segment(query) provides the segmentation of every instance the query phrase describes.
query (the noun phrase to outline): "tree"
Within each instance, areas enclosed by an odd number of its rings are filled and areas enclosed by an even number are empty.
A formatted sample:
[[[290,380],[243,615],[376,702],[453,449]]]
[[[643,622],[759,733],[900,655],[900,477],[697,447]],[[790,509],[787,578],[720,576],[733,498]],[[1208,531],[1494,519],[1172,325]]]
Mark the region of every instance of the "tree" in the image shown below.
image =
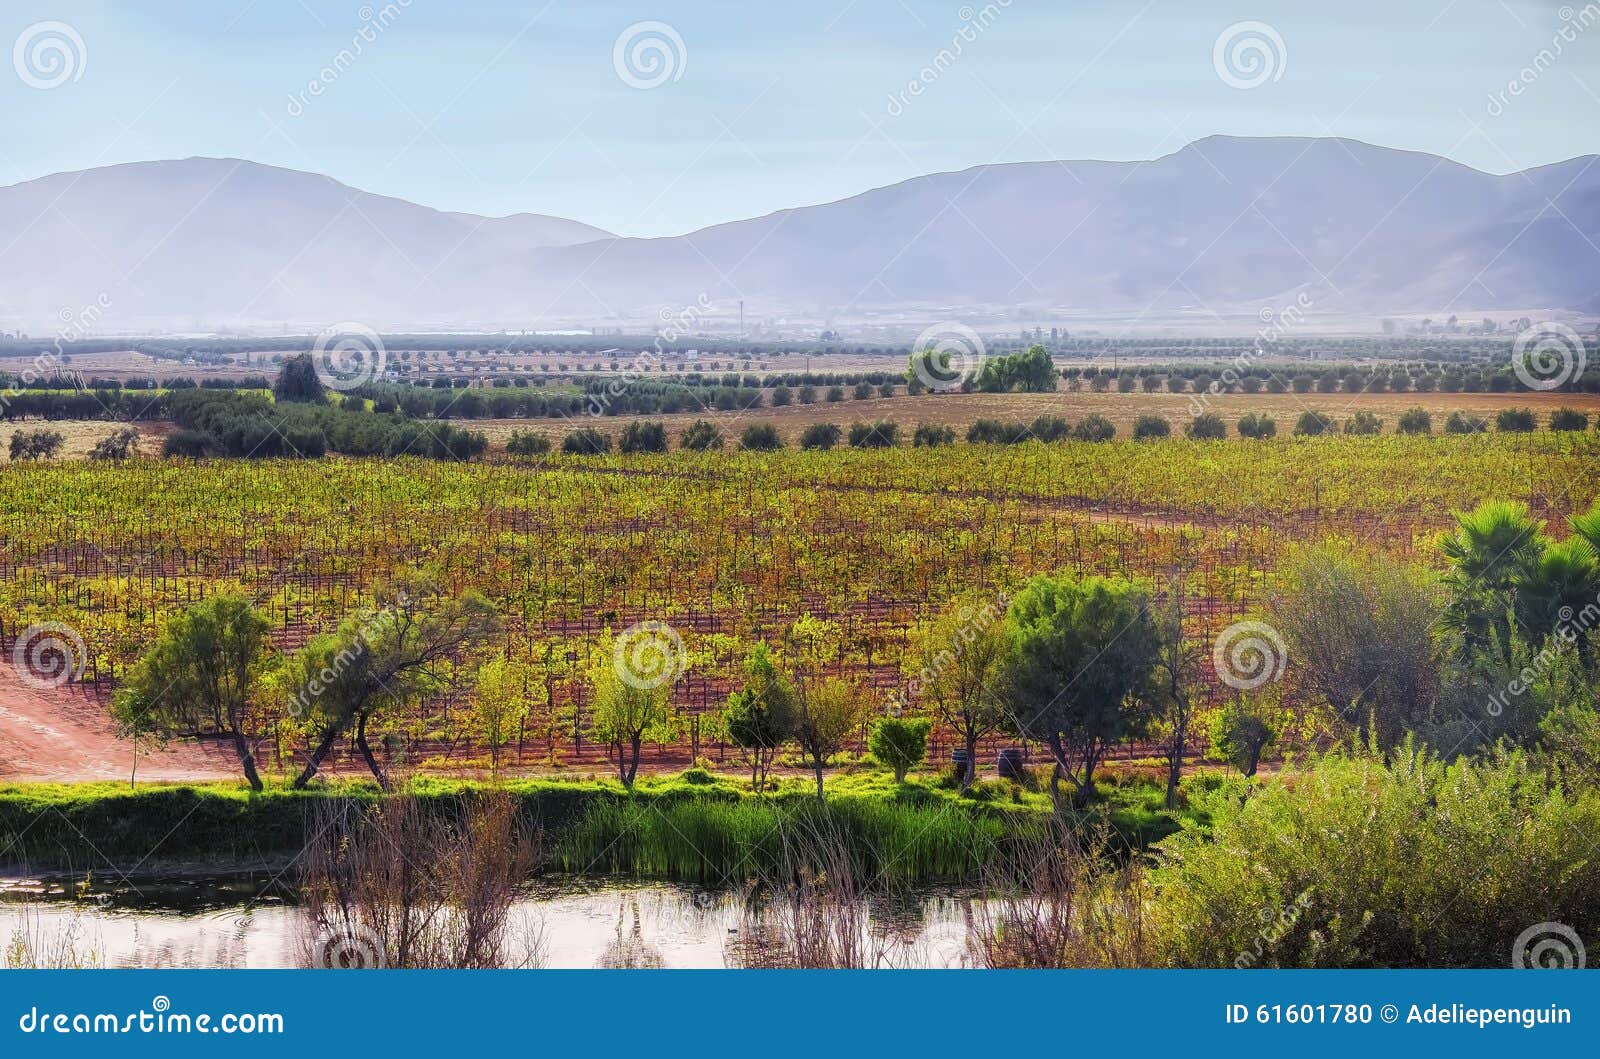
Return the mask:
[[[1035,577],[1012,601],[1009,613],[1009,648],[1006,660],[1006,683],[1017,729],[1023,736],[1045,742],[1052,755],[1051,795],[1058,811],[1061,807],[1060,779],[1066,777],[1074,787],[1074,804],[1082,806],[1094,793],[1094,771],[1109,745],[1144,733],[1152,718],[1151,679],[1160,651],[1159,633],[1145,591],[1121,578],[1093,576],[1082,579]]]
[[[1183,624],[1186,594],[1182,573],[1173,578],[1167,604],[1156,617],[1159,643],[1152,692],[1156,704],[1160,711],[1168,764],[1166,808],[1176,809],[1178,793],[1193,711],[1193,689],[1199,686],[1205,653],[1199,640],[1186,632]]]
[[[829,450],[839,443],[841,436],[841,428],[835,424],[827,423],[816,423],[807,427],[801,436],[800,443],[801,448],[807,450]]]
[[[697,420],[680,434],[679,442],[680,448],[691,451],[706,451],[723,449],[724,439],[720,431],[710,422],[703,420]]]
[[[955,729],[966,750],[966,769],[960,781],[965,791],[975,779],[978,740],[1008,723],[1010,716],[1004,704],[1003,673],[1008,647],[1005,623],[1006,598],[969,593],[953,600],[928,626],[915,634],[909,656],[914,667],[913,690],[945,724]]]
[[[632,422],[625,426],[620,438],[619,451],[624,454],[641,453],[661,453],[667,451],[668,441],[664,422]]]
[[[1456,530],[1440,537],[1438,547],[1451,567],[1444,580],[1451,596],[1442,618],[1442,629],[1456,639],[1459,652],[1468,655],[1480,654],[1497,646],[1507,666],[1510,661],[1513,604],[1519,571],[1525,571],[1531,558],[1542,553],[1547,542],[1542,523],[1532,517],[1523,504],[1490,500],[1470,513],[1455,512]]]
[[[876,759],[893,770],[896,783],[904,783],[907,772],[922,762],[926,754],[927,737],[931,727],[931,721],[925,718],[915,719],[884,717],[875,724],[869,736],[869,750]]]
[[[65,443],[65,437],[60,432],[46,429],[38,429],[26,431],[15,431],[11,436],[9,446],[9,456],[12,461],[51,459],[58,455]]]
[[[745,752],[751,765],[752,790],[764,790],[766,777],[778,749],[792,738],[796,726],[797,704],[793,685],[778,671],[766,643],[758,642],[746,660],[746,685],[731,694],[724,710],[723,721],[731,741]]]
[[[1280,714],[1270,696],[1252,696],[1241,693],[1211,716],[1209,731],[1212,754],[1231,764],[1247,777],[1254,776],[1265,748],[1278,738],[1280,731]]]
[[[245,776],[254,791],[262,788],[246,726],[248,706],[266,671],[268,622],[243,595],[215,595],[170,618],[153,644],[132,671],[114,699],[114,713],[121,729],[131,734],[150,733],[163,737],[170,731],[196,732],[207,723],[231,738]]]
[[[314,358],[310,353],[301,353],[285,361],[273,386],[274,399],[281,403],[293,402],[322,404],[327,402],[327,390],[318,374]]]
[[[783,444],[775,426],[765,423],[759,423],[748,426],[742,433],[740,439],[740,449],[752,451],[774,451],[782,448]]]
[[[478,736],[489,749],[491,757],[491,775],[498,775],[501,751],[517,732],[520,753],[520,735],[524,730],[532,705],[531,689],[534,682],[531,665],[504,657],[497,657],[482,665],[477,671],[474,719]]]
[[[89,459],[99,461],[121,461],[139,454],[140,437],[137,431],[130,427],[124,427],[97,442],[91,449],[88,455]]]
[[[454,684],[453,674],[444,668],[445,662],[478,646],[498,627],[494,606],[474,591],[430,605],[439,588],[427,575],[409,575],[377,591],[376,606],[352,613],[332,632],[312,638],[295,658],[287,676],[291,714],[311,719],[317,735],[310,759],[293,784],[298,790],[307,786],[338,739],[353,729],[357,748],[381,788],[391,787],[368,742],[369,725],[380,709],[423,693],[448,691]]]
[[[1185,431],[1187,437],[1196,440],[1221,440],[1226,438],[1227,434],[1226,423],[1217,415],[1213,413],[1202,413],[1194,418]]]
[[[632,791],[645,739],[661,742],[675,738],[676,728],[669,704],[671,684],[654,676],[635,673],[619,663],[616,640],[608,631],[600,640],[590,660],[588,680],[592,693],[591,710],[591,728],[596,738],[608,742],[616,752],[619,778],[625,787]]]
[[[1564,627],[1572,627],[1571,637],[1585,666],[1591,662],[1587,623],[1573,620],[1600,600],[1600,568],[1593,546],[1580,535],[1575,534],[1564,541],[1547,543],[1537,551],[1530,549],[1519,555],[1514,577],[1515,591],[1513,610],[1520,634],[1528,639],[1535,652],[1542,650],[1552,636],[1561,636]]]
[[[1377,723],[1379,740],[1387,746],[1427,718],[1438,695],[1440,679],[1432,633],[1442,612],[1439,586],[1432,572],[1380,555],[1363,553],[1350,542],[1337,540],[1291,552],[1282,565],[1267,600],[1265,615],[1268,625],[1284,638],[1287,658],[1311,692],[1327,702],[1340,718],[1366,736],[1371,722]]]
[[[856,682],[837,677],[800,682],[793,737],[809,760],[815,776],[819,801],[824,800],[824,769],[831,758],[842,750],[850,735],[864,724],[873,712],[873,698],[869,690]]]

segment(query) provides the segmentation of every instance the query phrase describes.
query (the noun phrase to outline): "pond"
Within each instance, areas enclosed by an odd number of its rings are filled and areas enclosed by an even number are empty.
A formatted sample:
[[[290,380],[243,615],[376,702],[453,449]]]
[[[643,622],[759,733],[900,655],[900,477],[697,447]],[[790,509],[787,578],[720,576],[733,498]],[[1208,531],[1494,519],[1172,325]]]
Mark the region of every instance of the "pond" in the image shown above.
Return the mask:
[[[26,950],[42,964],[80,963],[100,967],[175,968],[290,968],[308,964],[308,916],[270,876],[234,875],[171,880],[129,879],[110,886],[62,878],[0,878],[0,952],[10,953],[9,966]],[[560,878],[538,880],[517,902],[507,923],[508,946],[519,963],[554,968],[657,966],[672,968],[723,968],[746,926],[742,893],[674,885]],[[976,900],[970,893],[929,891],[863,902],[871,963],[887,967],[961,967],[969,964],[964,940]]]

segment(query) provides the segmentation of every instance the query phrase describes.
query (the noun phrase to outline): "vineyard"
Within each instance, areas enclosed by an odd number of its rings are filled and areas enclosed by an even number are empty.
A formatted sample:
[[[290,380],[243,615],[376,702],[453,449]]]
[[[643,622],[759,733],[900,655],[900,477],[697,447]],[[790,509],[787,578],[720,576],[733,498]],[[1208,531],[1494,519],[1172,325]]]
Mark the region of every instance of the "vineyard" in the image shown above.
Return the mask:
[[[1160,595],[1181,578],[1190,623],[1208,636],[1253,611],[1286,547],[1335,535],[1393,554],[1432,558],[1431,540],[1455,511],[1490,497],[1520,500],[1553,525],[1594,502],[1600,437],[1584,434],[1287,439],[1256,444],[1176,441],[766,453],[683,453],[612,458],[553,457],[538,463],[356,460],[80,463],[6,467],[0,477],[0,642],[42,623],[61,622],[85,642],[82,680],[108,692],[175,611],[219,591],[243,591],[269,617],[278,649],[292,651],[354,609],[374,604],[373,589],[405,567],[429,565],[451,591],[478,590],[504,619],[493,650],[536,676],[523,736],[544,760],[576,765],[604,755],[584,731],[582,664],[603,630],[661,621],[682,639],[687,666],[673,688],[673,707],[689,721],[677,760],[706,749],[696,717],[722,706],[754,641],[776,641],[804,614],[824,622],[838,642],[835,668],[867,677],[890,702],[907,693],[909,632],[964,591],[1000,597],[1039,572],[1119,573],[1147,578]],[[391,734],[439,759],[473,760],[473,735],[459,701],[418,701]],[[293,755],[300,733],[267,720],[282,754]]]

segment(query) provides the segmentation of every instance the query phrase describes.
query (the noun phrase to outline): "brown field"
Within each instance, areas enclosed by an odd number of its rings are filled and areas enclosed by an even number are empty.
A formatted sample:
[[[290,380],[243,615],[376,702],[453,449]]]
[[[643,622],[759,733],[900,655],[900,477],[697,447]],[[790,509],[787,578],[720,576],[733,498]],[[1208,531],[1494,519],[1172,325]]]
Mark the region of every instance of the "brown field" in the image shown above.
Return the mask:
[[[697,419],[707,419],[731,438],[754,422],[773,423],[786,443],[795,444],[807,426],[818,423],[848,424],[858,421],[894,420],[907,435],[919,423],[949,425],[960,434],[981,418],[1023,423],[1041,415],[1056,415],[1074,423],[1092,413],[1107,416],[1125,437],[1140,414],[1162,415],[1172,422],[1176,431],[1201,411],[1214,412],[1232,425],[1246,413],[1266,414],[1276,418],[1280,436],[1291,432],[1300,413],[1315,409],[1339,421],[1362,409],[1382,417],[1385,432],[1392,432],[1401,411],[1420,406],[1435,416],[1434,431],[1441,431],[1444,419],[1454,410],[1489,417],[1507,408],[1531,408],[1542,426],[1552,410],[1568,405],[1600,418],[1600,394],[1510,393],[1255,394],[1197,395],[1161,393],[1100,393],[1062,390],[1052,394],[965,394],[904,396],[853,401],[848,396],[843,402],[756,408],[740,412],[709,412],[642,418],[663,420],[673,436]],[[635,416],[596,417],[582,416],[567,420],[549,419],[463,421],[459,425],[486,432],[493,447],[501,447],[513,431],[534,431],[558,440],[572,430],[592,426],[616,437]]]
[[[66,439],[62,454],[63,458],[85,458],[96,443],[128,425],[120,422],[90,421],[48,421],[30,420],[25,422],[0,425],[0,440],[8,444],[12,433],[18,430],[28,431],[47,429],[61,433]],[[138,422],[131,425],[141,434],[141,454],[146,455],[159,455],[163,438],[174,429],[169,422]]]

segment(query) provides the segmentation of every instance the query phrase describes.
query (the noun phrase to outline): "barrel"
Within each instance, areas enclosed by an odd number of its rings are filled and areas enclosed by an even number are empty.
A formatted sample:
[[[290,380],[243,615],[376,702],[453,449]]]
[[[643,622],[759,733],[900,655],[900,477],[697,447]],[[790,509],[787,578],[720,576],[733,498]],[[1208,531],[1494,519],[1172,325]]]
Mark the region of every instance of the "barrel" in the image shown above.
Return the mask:
[[[997,768],[999,776],[1003,779],[1021,781],[1024,777],[1024,757],[1021,748],[1009,747],[1000,749],[997,756]]]
[[[951,761],[953,772],[958,780],[967,774],[969,760],[966,748],[954,748],[951,752]]]

